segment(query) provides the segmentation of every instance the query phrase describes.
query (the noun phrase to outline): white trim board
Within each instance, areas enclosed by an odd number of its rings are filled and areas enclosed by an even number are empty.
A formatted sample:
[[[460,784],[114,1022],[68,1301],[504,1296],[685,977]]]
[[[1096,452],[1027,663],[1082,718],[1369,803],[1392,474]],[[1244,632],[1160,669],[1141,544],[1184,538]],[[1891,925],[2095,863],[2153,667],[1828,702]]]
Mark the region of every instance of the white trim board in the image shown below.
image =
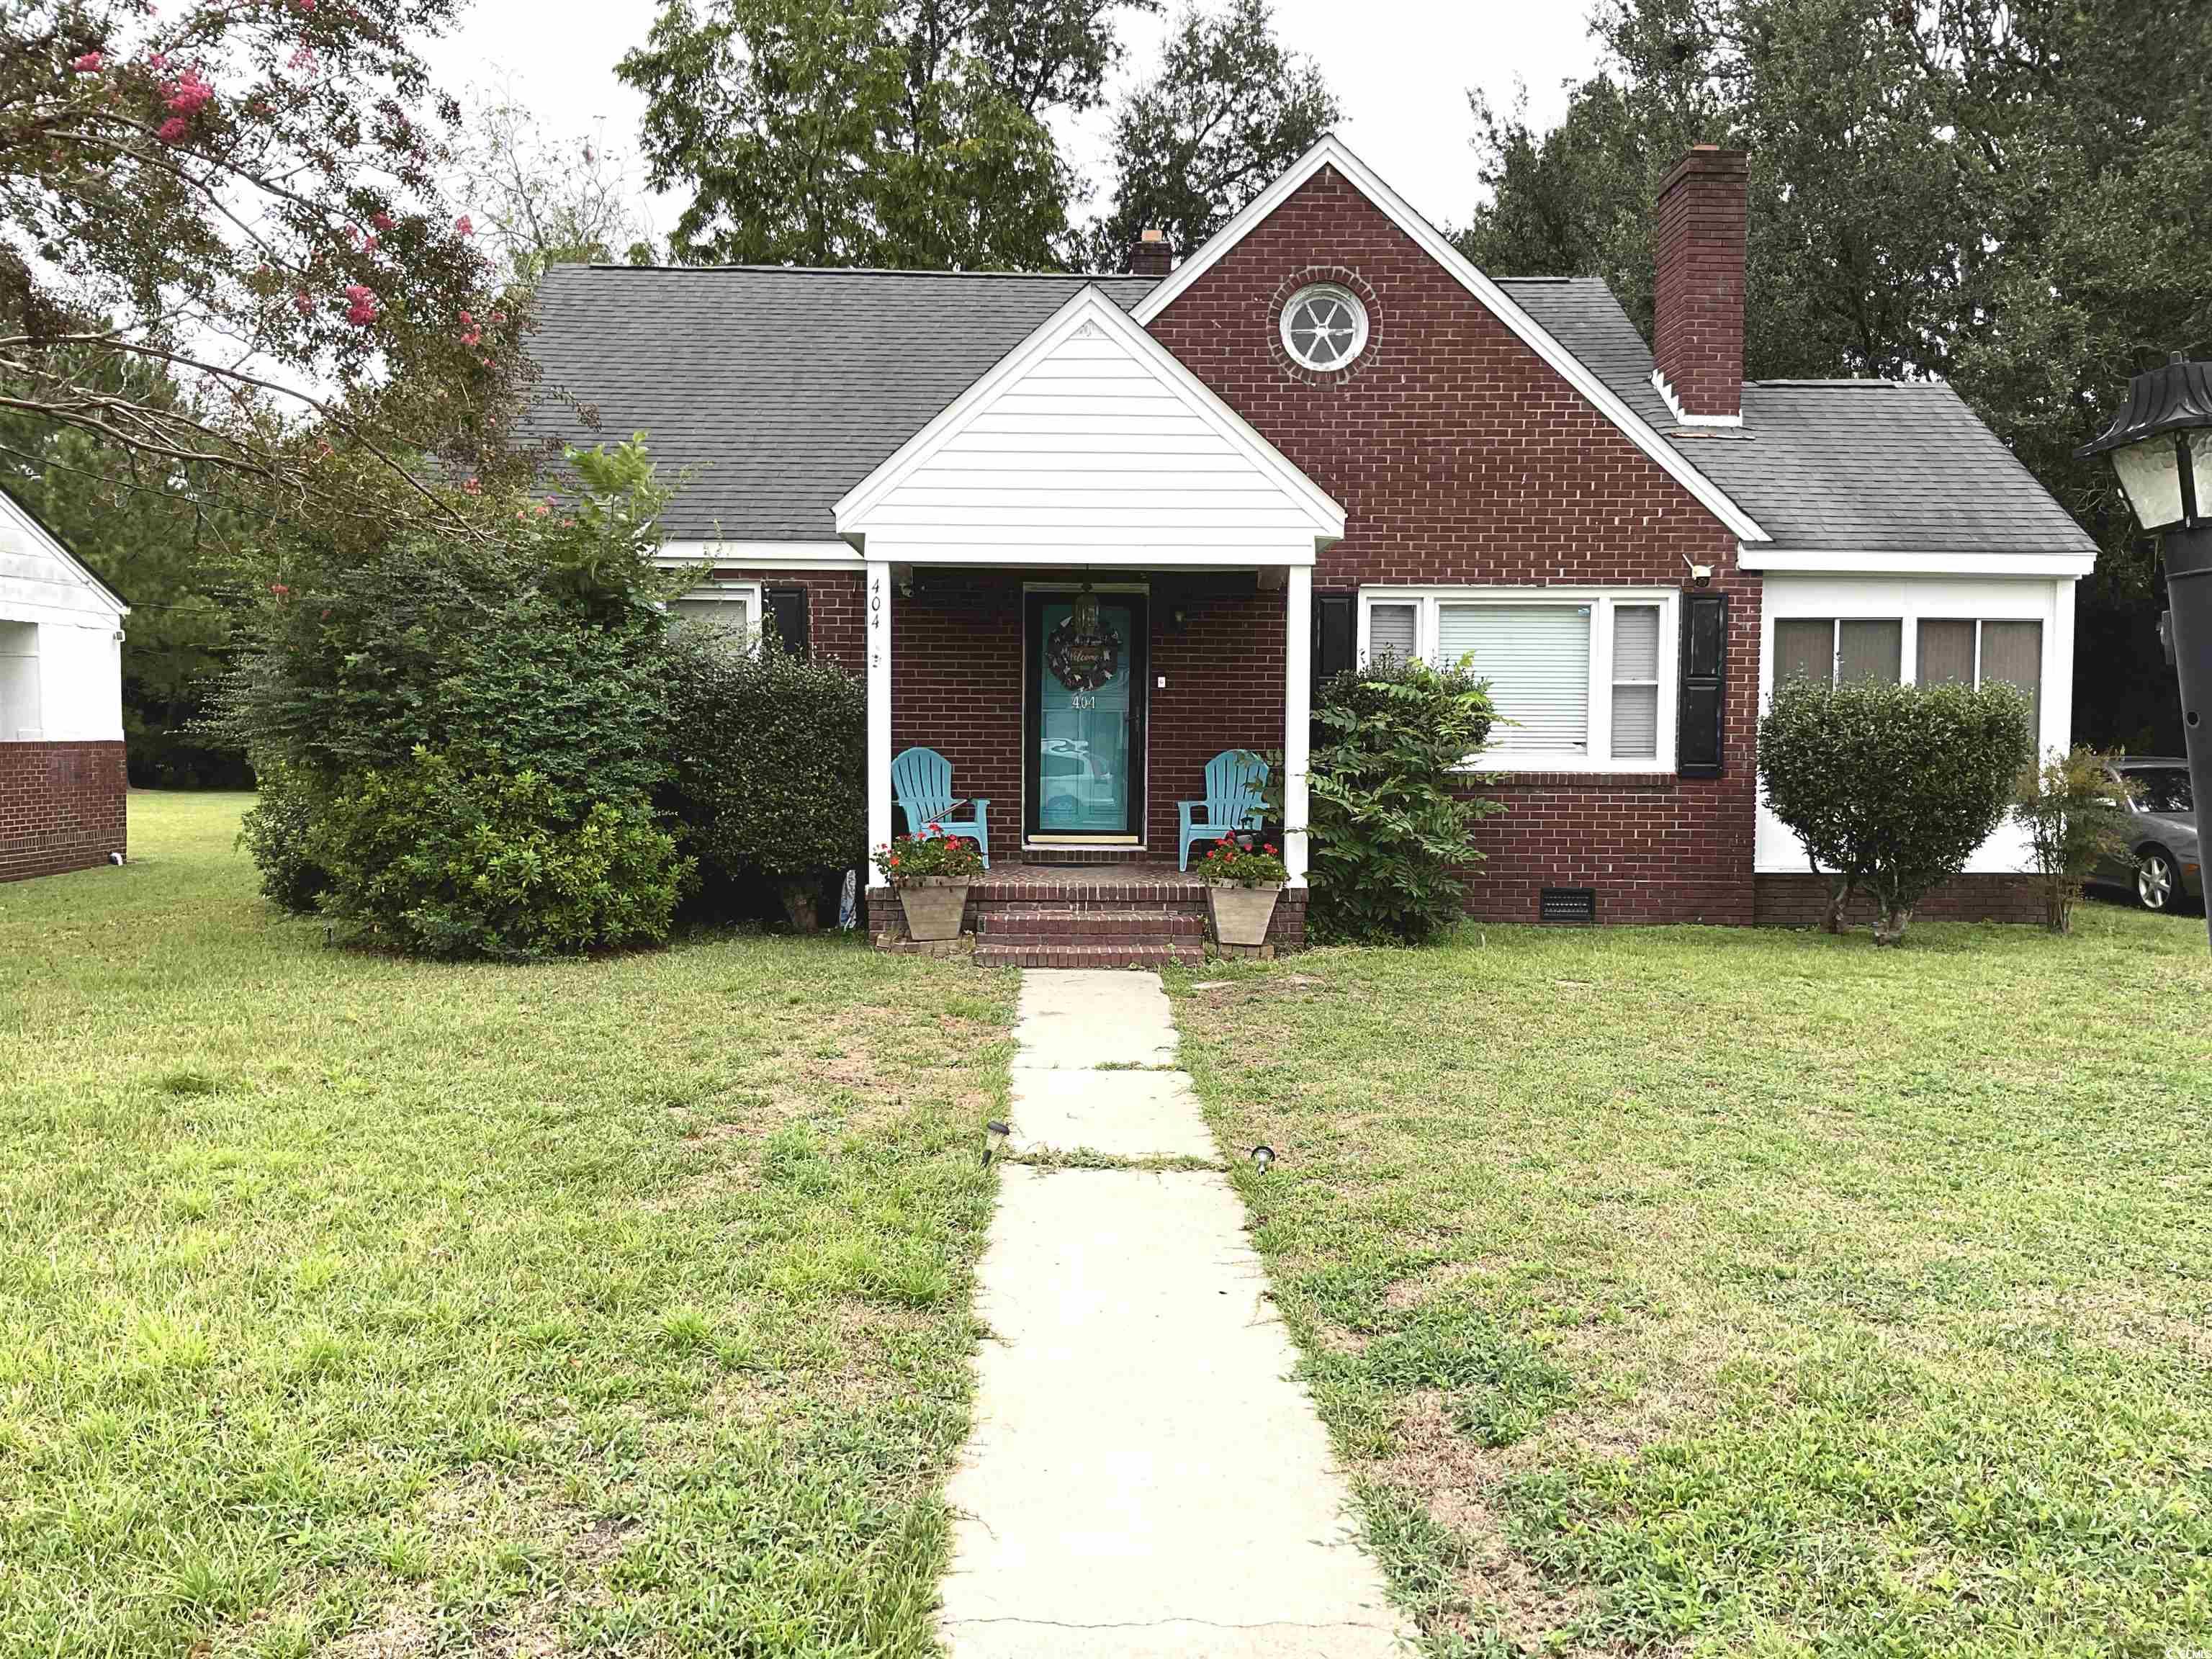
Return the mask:
[[[1131,314],[1137,324],[1147,326],[1200,277],[1321,170],[1333,167],[1583,396],[1742,541],[1758,543],[1771,539],[1752,516],[1718,488],[1504,292],[1462,256],[1445,238],[1333,134],[1323,138],[1140,301]]]
[[[726,541],[669,540],[654,556],[654,563],[666,568],[706,563],[720,568],[848,569],[859,575],[865,571],[865,561],[844,541]]]
[[[1342,538],[1346,514],[1338,504],[1095,285],[1086,285],[836,503],[838,534],[873,557],[909,563],[1166,566],[1311,564],[1316,550]],[[1198,483],[1221,494],[1160,505],[1129,485],[1159,470],[1180,473],[1184,464],[1210,470]],[[1047,456],[1058,467],[1091,467],[1083,481],[1057,476],[1044,487],[1020,488],[1008,466],[1021,450]],[[1046,447],[1040,438],[1081,438],[1076,447]]]
[[[1979,553],[1939,550],[1912,552],[1739,547],[1738,562],[1742,570],[1779,574],[1904,575],[1932,579],[2006,577],[2049,580],[2089,575],[2094,568],[2095,554]]]

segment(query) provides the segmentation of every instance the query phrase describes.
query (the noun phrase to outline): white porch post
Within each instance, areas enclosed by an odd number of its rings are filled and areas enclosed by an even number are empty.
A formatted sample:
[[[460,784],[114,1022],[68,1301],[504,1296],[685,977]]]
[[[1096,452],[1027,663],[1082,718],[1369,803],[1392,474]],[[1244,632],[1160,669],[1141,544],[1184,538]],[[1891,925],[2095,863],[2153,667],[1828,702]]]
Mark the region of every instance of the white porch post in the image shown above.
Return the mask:
[[[1312,623],[1312,569],[1310,565],[1293,565],[1288,569],[1286,587],[1285,719],[1284,749],[1284,854],[1291,887],[1305,887],[1309,858],[1309,786]]]
[[[892,836],[891,757],[891,621],[892,586],[889,563],[872,561],[866,565],[866,671],[868,784],[867,836],[870,851],[889,843]],[[882,873],[871,862],[867,884],[872,889],[886,885]]]

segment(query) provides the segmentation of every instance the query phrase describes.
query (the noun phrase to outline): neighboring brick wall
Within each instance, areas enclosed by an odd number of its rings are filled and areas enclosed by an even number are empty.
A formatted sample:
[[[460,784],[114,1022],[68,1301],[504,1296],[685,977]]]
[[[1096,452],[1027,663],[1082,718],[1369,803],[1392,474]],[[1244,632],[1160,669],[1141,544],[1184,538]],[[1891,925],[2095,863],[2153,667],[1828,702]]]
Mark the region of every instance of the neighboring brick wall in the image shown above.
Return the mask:
[[[1364,584],[1679,585],[1687,561],[1713,567],[1715,589],[1731,595],[1723,777],[1708,781],[1542,775],[1484,790],[1511,808],[1479,831],[1489,860],[1472,875],[1469,909],[1477,915],[1532,921],[1543,885],[1596,886],[1601,918],[1617,921],[1751,921],[1760,585],[1735,566],[1735,540],[1726,528],[1333,170],[1323,169],[1152,323],[1152,333],[1348,511],[1347,535],[1320,557],[1316,587],[1345,590]],[[1362,292],[1370,312],[1370,347],[1350,369],[1331,378],[1292,370],[1276,349],[1278,311],[1287,288],[1324,267]]]
[[[0,881],[90,867],[108,862],[111,854],[127,851],[127,794],[125,744],[118,741],[0,743]]]
[[[2003,873],[1965,874],[1927,896],[1912,912],[1916,919],[2042,924],[2045,919],[2045,902],[2033,877]],[[1757,924],[1802,928],[1823,927],[1830,890],[1826,878],[1808,873],[1759,875],[1755,878]],[[1846,921],[1852,926],[1870,926],[1875,918],[1875,906],[1861,895],[1846,909]]]
[[[808,591],[809,635],[812,653],[836,660],[854,676],[864,676],[865,578],[860,574],[840,571],[727,568],[715,571],[717,579],[738,581],[757,581],[766,586],[804,586]]]
[[[1655,297],[1655,362],[1686,414],[1712,416],[1738,416],[1741,411],[1747,211],[1747,159],[1744,153],[1702,145],[1690,151],[1670,173],[1659,192],[1653,233]]]

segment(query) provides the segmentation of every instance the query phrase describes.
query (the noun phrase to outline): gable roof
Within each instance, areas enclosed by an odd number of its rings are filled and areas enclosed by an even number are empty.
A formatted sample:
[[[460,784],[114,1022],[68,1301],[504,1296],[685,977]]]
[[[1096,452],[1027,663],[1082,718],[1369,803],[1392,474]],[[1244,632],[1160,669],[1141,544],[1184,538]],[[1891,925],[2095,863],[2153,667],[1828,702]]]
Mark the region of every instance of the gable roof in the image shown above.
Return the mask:
[[[119,618],[131,613],[130,605],[76,557],[46,523],[8,483],[0,480],[0,515],[15,523],[31,546],[57,561],[67,573]]]
[[[1138,322],[1148,325],[1318,173],[1330,168],[1344,179],[1606,417],[1744,542],[1764,542],[1769,536],[1758,520],[1671,444],[1662,430],[1588,367],[1504,290],[1469,262],[1446,238],[1334,136],[1326,136],[1140,301],[1133,312]]]
[[[678,541],[720,537],[828,544],[836,537],[830,505],[1086,285],[1095,285],[1124,309],[1139,300],[1155,279],[769,267],[650,267],[559,265],[542,280],[528,350],[543,374],[522,426],[526,441],[584,445],[623,440],[641,429],[665,468],[689,475],[663,519],[667,535]],[[571,396],[591,405],[597,426],[578,417]]]
[[[1746,382],[1741,428],[1675,430],[1670,434],[1700,469],[1758,516],[1773,544],[1747,551],[1747,565],[1781,568],[1793,553],[2024,555],[2090,561],[2097,544],[1945,382],[1863,380]],[[1647,420],[1669,428],[1673,417],[1652,382],[1653,355],[1608,287],[1598,278],[1498,278],[1498,285]]]
[[[848,539],[867,538],[871,556],[922,562],[941,547],[964,562],[989,559],[1002,547],[1010,562],[1036,562],[1059,544],[1087,562],[1194,564],[1229,557],[1241,563],[1311,564],[1316,547],[1344,535],[1346,511],[1097,286],[1088,284],[836,503],[836,530]]]

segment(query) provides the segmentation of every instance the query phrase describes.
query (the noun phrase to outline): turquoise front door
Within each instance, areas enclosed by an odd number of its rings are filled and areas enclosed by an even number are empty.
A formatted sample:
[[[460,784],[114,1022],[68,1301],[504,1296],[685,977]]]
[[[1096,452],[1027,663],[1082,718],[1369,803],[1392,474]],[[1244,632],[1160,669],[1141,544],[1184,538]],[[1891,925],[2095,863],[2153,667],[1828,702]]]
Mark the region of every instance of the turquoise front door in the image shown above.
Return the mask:
[[[1141,594],[1097,595],[1097,623],[1087,633],[1079,626],[1076,594],[1032,593],[1026,608],[1025,650],[1029,683],[1025,793],[1027,833],[1031,838],[1130,845],[1140,841],[1143,817],[1146,605]]]

